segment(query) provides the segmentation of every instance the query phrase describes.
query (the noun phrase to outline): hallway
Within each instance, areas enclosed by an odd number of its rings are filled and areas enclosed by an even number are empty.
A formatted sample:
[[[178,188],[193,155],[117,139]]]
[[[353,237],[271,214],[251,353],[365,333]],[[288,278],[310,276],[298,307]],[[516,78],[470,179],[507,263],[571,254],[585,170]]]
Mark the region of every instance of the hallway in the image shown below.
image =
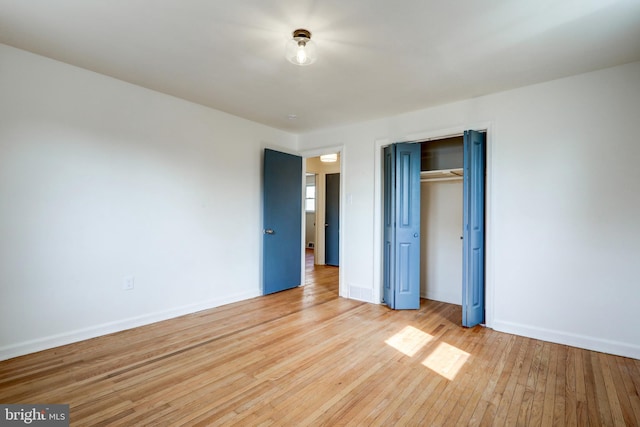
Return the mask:
[[[314,250],[307,248],[305,254],[305,287],[310,285],[321,288],[325,290],[335,292],[336,297],[338,296],[339,284],[339,267],[323,265],[314,265]]]

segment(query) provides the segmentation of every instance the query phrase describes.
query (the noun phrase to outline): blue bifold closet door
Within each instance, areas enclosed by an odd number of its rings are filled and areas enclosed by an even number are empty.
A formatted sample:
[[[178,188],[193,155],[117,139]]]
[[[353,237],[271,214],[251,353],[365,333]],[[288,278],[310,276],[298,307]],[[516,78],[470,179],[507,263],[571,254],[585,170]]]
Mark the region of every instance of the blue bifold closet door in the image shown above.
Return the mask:
[[[420,143],[398,143],[384,148],[383,199],[383,302],[393,309],[419,308],[420,278]],[[484,133],[467,130],[464,134],[463,223],[463,245],[462,326],[471,327],[484,322],[485,318],[485,181],[486,159],[486,137]]]
[[[384,148],[384,175],[383,214],[384,218],[383,269],[383,302],[393,309],[419,309],[420,305],[420,159],[421,153],[420,144],[410,143],[398,143]]]
[[[483,323],[485,319],[485,181],[486,159],[486,139],[484,133],[473,131],[465,131],[464,136],[464,148],[463,207],[463,253],[462,326],[471,327]]]

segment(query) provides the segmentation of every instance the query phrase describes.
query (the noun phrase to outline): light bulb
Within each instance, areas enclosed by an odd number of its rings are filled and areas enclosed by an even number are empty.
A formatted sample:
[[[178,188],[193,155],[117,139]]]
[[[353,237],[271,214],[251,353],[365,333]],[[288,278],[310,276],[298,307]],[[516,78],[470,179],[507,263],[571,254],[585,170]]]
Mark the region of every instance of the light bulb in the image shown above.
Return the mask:
[[[296,54],[296,61],[300,64],[305,64],[307,61],[307,54],[305,49],[305,45],[303,43],[299,43],[298,48]]]
[[[306,66],[314,63],[317,58],[317,50],[315,42],[311,40],[311,34],[308,30],[302,29],[297,29],[292,34],[292,38],[287,42],[285,52],[285,58],[292,63],[299,66]]]

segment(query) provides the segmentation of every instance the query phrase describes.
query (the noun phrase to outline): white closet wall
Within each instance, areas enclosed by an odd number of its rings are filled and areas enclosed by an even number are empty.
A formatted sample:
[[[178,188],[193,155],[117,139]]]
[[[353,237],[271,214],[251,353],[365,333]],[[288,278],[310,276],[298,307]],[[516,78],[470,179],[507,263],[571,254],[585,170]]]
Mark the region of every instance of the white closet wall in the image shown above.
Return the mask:
[[[463,180],[450,181],[434,181],[421,183],[421,297],[444,302],[460,305],[462,300],[462,241],[460,237],[462,233],[463,209]]]

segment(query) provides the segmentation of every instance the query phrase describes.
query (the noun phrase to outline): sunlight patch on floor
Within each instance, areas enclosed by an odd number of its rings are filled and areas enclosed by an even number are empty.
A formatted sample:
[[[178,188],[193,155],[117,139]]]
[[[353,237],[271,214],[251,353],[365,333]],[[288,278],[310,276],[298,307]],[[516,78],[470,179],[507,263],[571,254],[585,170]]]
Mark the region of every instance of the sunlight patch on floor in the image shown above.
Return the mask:
[[[443,342],[436,347],[436,348],[422,363],[423,365],[449,380],[453,380],[459,371],[468,359],[470,354],[458,348]]]
[[[425,345],[433,339],[434,337],[418,329],[411,326],[406,326],[400,331],[385,341],[385,343],[406,355],[410,357],[414,355]]]

